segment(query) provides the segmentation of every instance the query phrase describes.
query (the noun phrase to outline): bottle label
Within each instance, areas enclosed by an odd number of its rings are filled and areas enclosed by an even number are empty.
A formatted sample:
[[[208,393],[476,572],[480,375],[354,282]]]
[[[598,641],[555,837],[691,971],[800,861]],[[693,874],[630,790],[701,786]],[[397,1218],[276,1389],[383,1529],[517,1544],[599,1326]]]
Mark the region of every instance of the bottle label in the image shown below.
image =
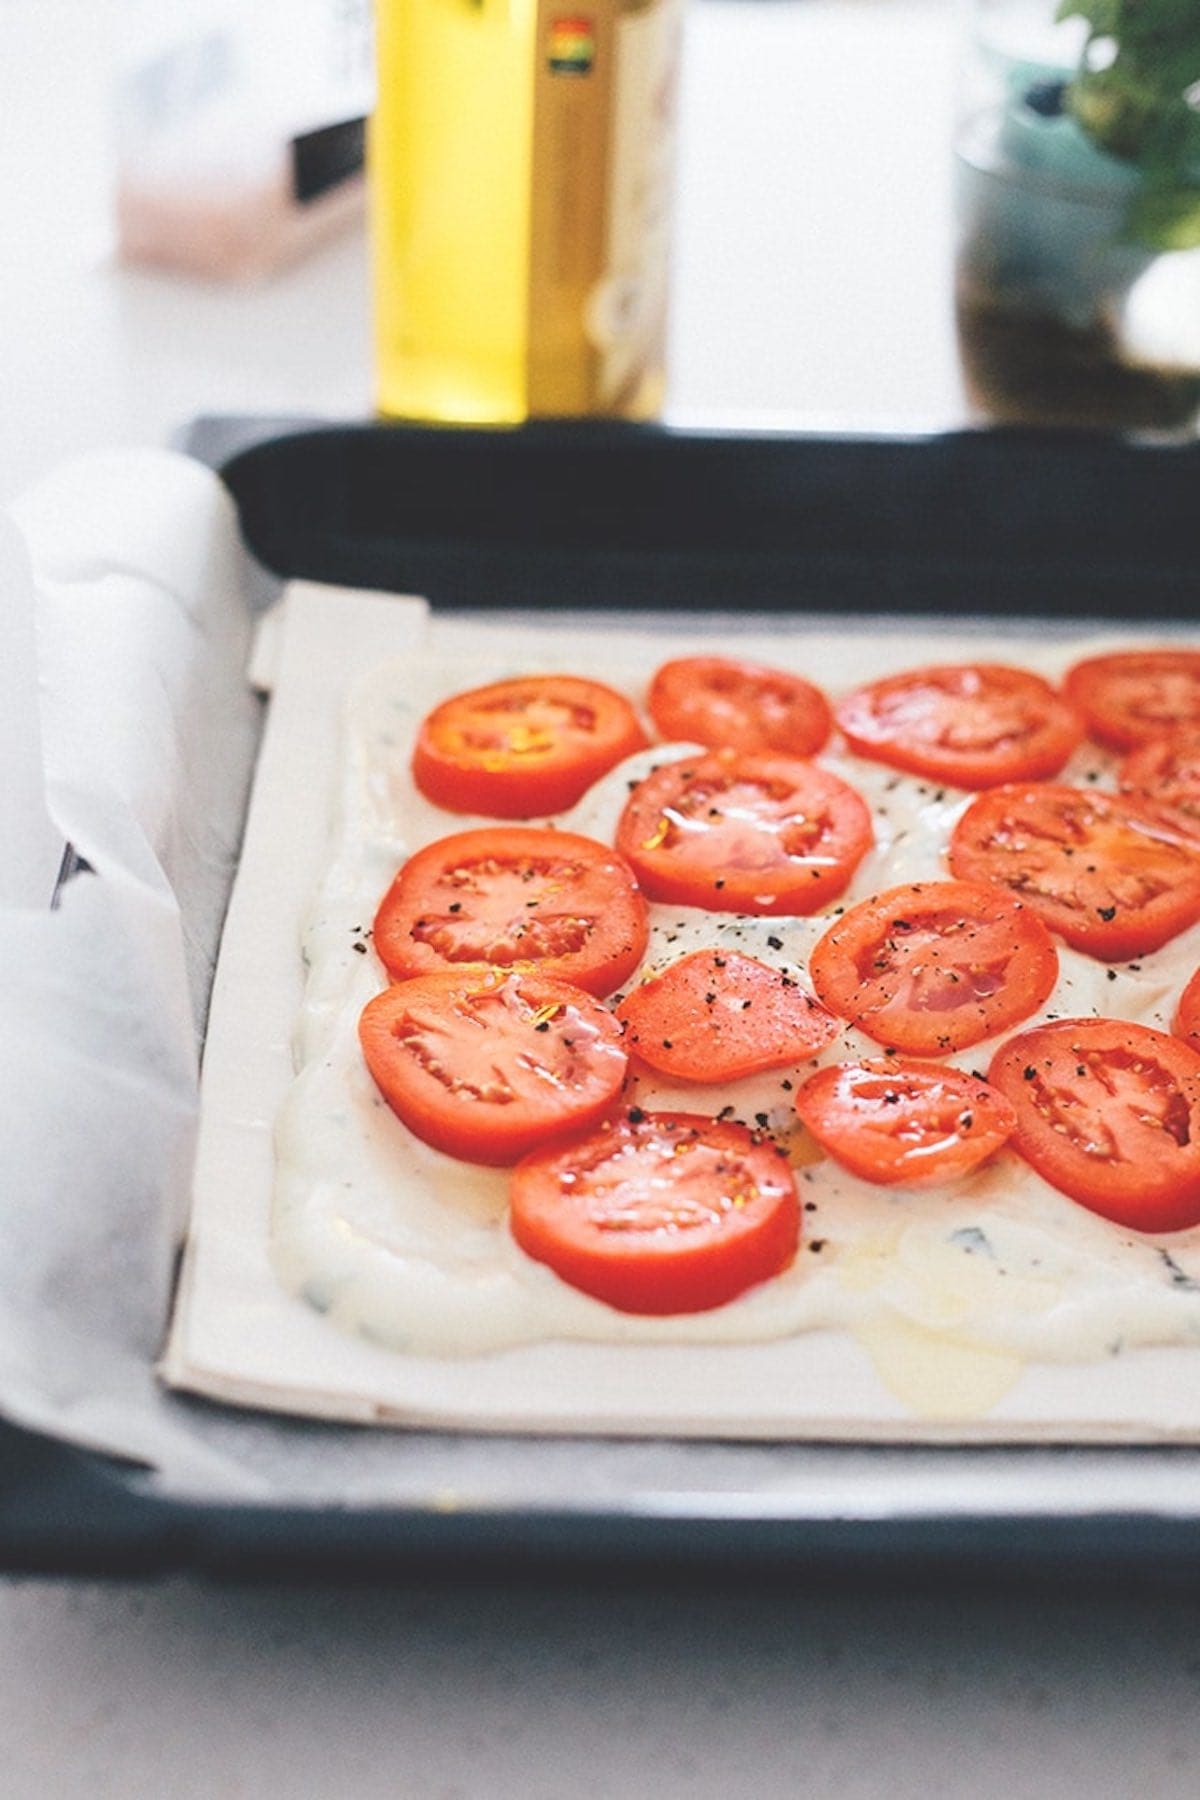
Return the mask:
[[[528,314],[528,409],[535,414],[637,411],[637,395],[661,368],[666,318],[668,229],[681,0],[602,0],[591,10],[567,10],[550,0],[540,0],[533,117]]]

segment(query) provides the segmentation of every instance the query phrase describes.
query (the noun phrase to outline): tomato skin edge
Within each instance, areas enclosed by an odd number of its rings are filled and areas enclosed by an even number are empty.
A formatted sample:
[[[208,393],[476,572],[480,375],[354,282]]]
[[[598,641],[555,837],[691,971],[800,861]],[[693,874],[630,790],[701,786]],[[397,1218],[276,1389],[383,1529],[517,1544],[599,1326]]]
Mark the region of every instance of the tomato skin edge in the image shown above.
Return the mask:
[[[799,1214],[780,1215],[771,1229],[762,1235],[756,1255],[744,1261],[736,1281],[699,1266],[687,1272],[688,1301],[682,1304],[676,1287],[664,1295],[661,1271],[631,1261],[622,1268],[601,1269],[583,1254],[557,1249],[552,1263],[543,1252],[541,1241],[529,1228],[512,1221],[512,1236],[520,1248],[535,1260],[546,1263],[568,1284],[619,1311],[642,1316],[670,1317],[712,1311],[732,1302],[752,1288],[784,1272],[795,1258],[800,1243]],[[683,1273],[683,1263],[673,1274],[673,1282]]]
[[[1118,709],[1104,688],[1108,679],[1136,678],[1139,668],[1152,678],[1157,673],[1184,672],[1200,683],[1200,650],[1176,645],[1138,648],[1104,653],[1080,660],[1067,670],[1062,683],[1064,695],[1085,721],[1089,736],[1104,748],[1120,753],[1131,751],[1170,731],[1197,723],[1194,715],[1156,721],[1153,725],[1140,724]]]
[[[1197,969],[1185,986],[1179,998],[1173,1017],[1171,1029],[1173,1034],[1200,1052],[1200,969]]]
[[[986,1076],[1014,1105],[1018,1120],[1009,1144],[1052,1188],[1077,1204],[1116,1225],[1148,1235],[1173,1233],[1200,1225],[1200,1053],[1167,1034],[1125,1021],[1092,1018],[1058,1020],[1016,1035],[1000,1046],[992,1057]],[[1108,1181],[1101,1162],[1089,1166],[1081,1153],[1068,1151],[1052,1125],[1039,1124],[1029,1093],[1043,1068],[1053,1066],[1046,1046],[1054,1047],[1060,1037],[1070,1045],[1102,1035],[1101,1027],[1111,1027],[1110,1035],[1144,1042],[1190,1079],[1196,1093],[1191,1108],[1194,1152],[1191,1169],[1162,1173],[1139,1163],[1136,1188],[1119,1181]]]
[[[822,1049],[840,1031],[840,1022],[793,977],[742,952],[727,948],[691,951],[658,968],[628,993],[615,1010],[626,1029],[625,1044],[635,1062],[672,1079],[701,1086],[739,1080],[749,1075],[794,1064]],[[725,1013],[725,993],[741,994],[743,1009]],[[744,1017],[752,1006],[757,1009],[752,1022]]]
[[[638,1123],[660,1124],[668,1120],[683,1130],[717,1135],[720,1142],[752,1141],[755,1154],[779,1160],[780,1186],[763,1219],[755,1220],[752,1232],[715,1243],[707,1235],[690,1245],[675,1239],[668,1258],[660,1248],[638,1243],[636,1234],[615,1233],[610,1255],[575,1239],[572,1230],[556,1228],[560,1213],[556,1164],[589,1147],[593,1139],[575,1139],[556,1150],[533,1153],[514,1167],[508,1224],[515,1243],[527,1256],[546,1265],[570,1285],[621,1312],[646,1316],[668,1316],[715,1310],[785,1270],[794,1259],[801,1236],[799,1199],[790,1167],[776,1145],[752,1137],[745,1127],[725,1124],[700,1115],[682,1113],[638,1115]],[[597,1132],[613,1137],[621,1131],[622,1121],[616,1118]]]
[[[800,675],[742,659],[713,655],[697,655],[669,659],[654,672],[647,695],[647,709],[660,735],[666,740],[695,741],[711,749],[732,748],[741,751],[776,753],[808,758],[817,755],[827,742],[833,727],[833,713],[823,690]],[[803,728],[798,741],[777,742],[761,724],[757,729],[743,715],[754,712],[753,702],[746,696],[732,710],[737,714],[736,737],[716,734],[705,697],[721,676],[743,684],[745,689],[763,687],[789,690],[793,707],[803,712]]]
[[[456,832],[418,848],[399,868],[379,903],[373,922],[373,945],[390,980],[399,981],[444,970],[492,969],[541,972],[573,983],[600,998],[619,988],[635,972],[645,952],[649,929],[648,907],[631,869],[617,850],[576,833],[519,825],[507,828],[488,826]],[[502,858],[515,849],[531,860],[564,856],[583,859],[602,872],[609,886],[602,926],[616,926],[616,941],[601,948],[599,931],[594,956],[580,954],[490,962],[486,957],[451,959],[412,937],[426,902],[426,892],[452,860]]]
[[[611,762],[585,773],[550,770],[526,775],[522,792],[515,796],[502,777],[480,770],[455,771],[419,740],[413,751],[411,767],[414,782],[425,798],[445,811],[466,816],[479,816],[518,823],[538,820],[570,810],[609,769],[628,756],[648,746],[644,734],[628,742]]]
[[[924,665],[861,685],[841,697],[834,708],[835,721],[851,749],[863,758],[926,780],[940,782],[978,792],[1009,782],[1050,779],[1059,773],[1083,737],[1083,723],[1075,711],[1040,675],[1016,666],[979,662],[975,663]],[[1022,690],[1044,709],[1036,745],[1002,754],[985,751],[942,749],[884,727],[877,709],[879,701],[923,684],[936,691],[942,678],[957,679],[965,674],[990,679],[1002,690]],[[952,710],[956,697],[947,693],[947,711]]]
[[[1200,841],[1200,726],[1191,726],[1141,743],[1125,754],[1118,772],[1118,791],[1171,831],[1191,840]]]
[[[593,1097],[585,1101],[577,1090],[565,1099],[558,1116],[547,1106],[521,1108],[519,1101],[501,1107],[487,1099],[456,1099],[396,1045],[395,1026],[407,1003],[451,1010],[459,998],[505,989],[512,976],[489,980],[490,970],[475,978],[469,970],[434,974],[391,985],[369,1000],[358,1018],[358,1036],[366,1068],[381,1098],[407,1130],[431,1148],[460,1161],[488,1167],[509,1167],[531,1151],[592,1129],[614,1109],[629,1068],[618,1025],[609,1011],[579,986],[533,973],[525,984],[521,999],[534,1006],[572,1007],[576,1020],[594,1035],[594,1047],[581,1067]]]
[[[828,1157],[856,1178],[880,1187],[917,1191],[952,1183],[972,1173],[1004,1147],[1016,1123],[1011,1103],[988,1083],[949,1065],[906,1057],[828,1065],[807,1080],[796,1095],[797,1116]],[[903,1089],[906,1083],[956,1089],[960,1106],[972,1112],[972,1126],[982,1107],[989,1116],[974,1143],[965,1134],[943,1152],[940,1146],[927,1152],[931,1162],[924,1168],[917,1157],[900,1148],[890,1159],[891,1143],[881,1144],[872,1130],[859,1137],[854,1127],[865,1123],[862,1112],[855,1116],[853,1102],[843,1110],[844,1089],[861,1076]],[[898,1100],[895,1120],[898,1127],[907,1121],[902,1102]]]
[[[425,798],[448,812],[516,821],[541,818],[570,809],[602,775],[628,756],[647,747],[649,740],[633,705],[616,690],[586,677],[547,674],[511,678],[451,695],[434,707],[420,723],[409,766],[415,784]],[[442,742],[460,713],[469,717],[472,703],[527,689],[532,697],[540,685],[591,702],[604,725],[601,735],[592,743],[577,744],[566,729],[539,766],[522,766],[514,752],[496,749],[486,758],[456,751]]]
[[[1116,962],[1156,952],[1200,919],[1200,852],[1196,844],[1166,826],[1124,795],[1054,783],[1004,785],[974,797],[953,827],[948,852],[949,865],[956,878],[995,885],[1014,894],[1042,918],[1048,929],[1072,948],[1101,961]],[[1104,813],[1120,818],[1128,829],[1183,853],[1189,879],[1186,889],[1167,890],[1145,906],[1082,913],[1054,895],[1045,900],[1007,879],[990,861],[988,846],[977,841],[981,822],[1007,806],[1015,809],[1013,816],[1056,804]]]
[[[851,906],[828,926],[809,954],[809,974],[818,997],[825,1006],[879,1044],[894,1047],[908,1056],[933,1058],[968,1048],[1013,1026],[1037,1011],[1053,990],[1060,970],[1058,953],[1046,925],[1031,908],[1006,889],[975,880],[939,879],[884,888]],[[872,951],[871,964],[895,934],[894,913],[905,915],[904,932],[913,930],[907,916],[930,912],[962,915],[961,923],[977,939],[998,930],[1011,938],[1004,979],[993,995],[951,1010],[924,1011],[901,1003],[900,995],[909,976],[905,960],[898,960],[883,978],[862,975],[861,963]],[[959,981],[953,954],[943,958],[936,941],[924,959],[945,969],[948,980]],[[903,941],[920,947],[926,940],[916,935]]]
[[[705,750],[700,756],[676,756],[656,767],[634,786],[618,820],[615,842],[649,901],[658,903],[774,917],[809,916],[844,893],[863,857],[875,842],[870,810],[858,790],[816,762],[774,753]],[[669,808],[711,783],[720,793],[727,784],[790,782],[793,794],[803,793],[806,807],[824,806],[834,841],[818,866],[798,858],[790,865],[786,858],[769,869],[746,867],[731,872],[728,863],[711,860],[718,832],[698,835],[679,852],[659,847],[656,819],[661,822]]]

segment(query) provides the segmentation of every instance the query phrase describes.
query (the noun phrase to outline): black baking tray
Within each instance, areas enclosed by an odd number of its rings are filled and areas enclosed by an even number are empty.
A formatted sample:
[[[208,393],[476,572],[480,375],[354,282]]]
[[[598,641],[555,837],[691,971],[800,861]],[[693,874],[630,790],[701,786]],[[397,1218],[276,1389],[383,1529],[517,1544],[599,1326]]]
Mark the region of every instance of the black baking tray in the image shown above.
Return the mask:
[[[907,438],[718,433],[613,424],[543,424],[496,431],[368,425],[264,432],[262,421],[204,420],[192,433],[191,448],[224,471],[256,556],[279,574],[420,593],[453,607],[559,607],[933,612],[962,615],[1122,618],[1194,618],[1200,533],[1200,445],[1151,444],[1078,433],[960,431]]]
[[[226,418],[199,421],[186,446],[223,473],[255,557],[274,574],[425,594],[441,607],[807,611],[1124,620],[1195,620],[1200,549],[1200,446],[1139,443],[1071,433],[963,432],[908,438],[694,432],[655,427],[541,425],[494,431]],[[436,1501],[376,1509],[191,1503],[158,1496],[140,1472],[0,1423],[0,1564],[9,1569],[129,1576],[188,1570],[227,1579],[571,1568],[715,1576],[762,1567],[774,1577],[1012,1577],[1194,1580],[1200,1573],[1200,1507],[1163,1505],[1172,1469],[1192,1475],[1199,1453],[1184,1449],[1058,1452],[1085,1490],[1119,1457],[1125,1503],[1081,1515],[1014,1507],[1025,1450],[919,1450],[922,1500],[822,1506],[818,1490],[641,1492],[564,1507],[467,1497],[451,1512]],[[992,1469],[1005,1504],[938,1502],[939,1471],[949,1493],[969,1464],[979,1496]],[[890,1493],[903,1495],[907,1452],[889,1447]],[[812,1450],[812,1469],[838,1456],[837,1446]]]

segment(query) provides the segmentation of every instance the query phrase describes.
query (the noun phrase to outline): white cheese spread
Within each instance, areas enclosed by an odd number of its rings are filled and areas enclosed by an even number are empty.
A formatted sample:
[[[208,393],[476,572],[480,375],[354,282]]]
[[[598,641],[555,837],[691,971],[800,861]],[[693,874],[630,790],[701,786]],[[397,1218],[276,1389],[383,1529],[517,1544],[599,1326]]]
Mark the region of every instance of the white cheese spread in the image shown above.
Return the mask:
[[[576,1291],[517,1249],[506,1226],[507,1172],[459,1163],[412,1137],[381,1099],[361,1060],[356,1030],[360,1009],[386,980],[368,939],[374,909],[400,861],[421,843],[482,821],[451,816],[423,802],[407,776],[414,725],[433,701],[465,684],[460,667],[413,672],[411,665],[382,666],[350,701],[340,813],[329,872],[305,936],[306,996],[295,1047],[299,1073],[278,1125],[272,1256],[281,1279],[341,1326],[373,1342],[420,1355],[468,1357],[550,1339],[679,1344],[764,1341],[824,1327],[851,1333],[868,1351],[885,1383],[917,1412],[934,1417],[984,1414],[1029,1361],[1096,1361],[1131,1346],[1200,1342],[1200,1228],[1155,1240],[1105,1222],[1050,1188],[1009,1149],[963,1180],[915,1192],[868,1185],[821,1157],[794,1117],[794,1091],[814,1068],[881,1052],[849,1025],[815,1058],[720,1087],[677,1084],[640,1070],[632,1076],[628,1103],[732,1116],[767,1127],[792,1153],[803,1210],[803,1243],[792,1267],[770,1282],[715,1311],[658,1319],[623,1314]],[[898,883],[945,878],[948,835],[969,796],[833,750],[816,759],[852,783],[870,805],[877,839],[838,907]],[[1055,1016],[1115,1015],[1167,1030],[1181,988],[1200,963],[1200,926],[1153,955],[1110,967],[1059,946],[1060,977],[1045,1007],[1025,1025]],[[807,980],[807,957],[835,909],[809,918],[754,918],[654,905],[646,969],[714,943],[733,946]],[[609,844],[631,780],[680,750],[658,745],[611,772],[560,824]],[[1085,746],[1060,779],[1114,786],[1113,761]],[[969,1069],[986,1070],[995,1039],[947,1059]],[[1056,672],[1063,654],[1040,658],[1008,645],[1004,659]],[[857,678],[854,645],[847,640],[842,686]]]

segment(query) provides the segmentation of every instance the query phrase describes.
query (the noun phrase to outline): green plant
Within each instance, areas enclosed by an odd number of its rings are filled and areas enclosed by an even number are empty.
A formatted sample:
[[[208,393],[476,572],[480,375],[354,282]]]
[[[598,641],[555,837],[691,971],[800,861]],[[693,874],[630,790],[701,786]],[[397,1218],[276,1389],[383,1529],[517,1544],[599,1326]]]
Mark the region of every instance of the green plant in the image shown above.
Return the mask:
[[[1082,18],[1089,31],[1079,70],[1067,85],[1066,104],[1079,125],[1100,148],[1137,168],[1143,178],[1126,220],[1127,236],[1157,251],[1200,247],[1200,0],[1060,0],[1058,19]]]

